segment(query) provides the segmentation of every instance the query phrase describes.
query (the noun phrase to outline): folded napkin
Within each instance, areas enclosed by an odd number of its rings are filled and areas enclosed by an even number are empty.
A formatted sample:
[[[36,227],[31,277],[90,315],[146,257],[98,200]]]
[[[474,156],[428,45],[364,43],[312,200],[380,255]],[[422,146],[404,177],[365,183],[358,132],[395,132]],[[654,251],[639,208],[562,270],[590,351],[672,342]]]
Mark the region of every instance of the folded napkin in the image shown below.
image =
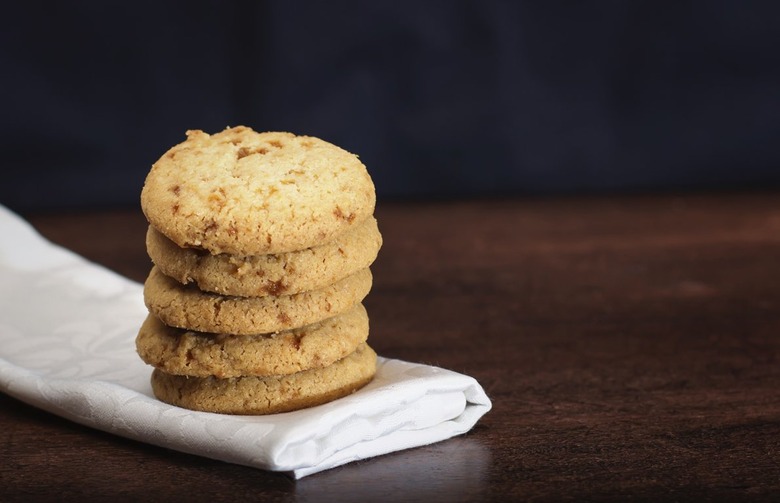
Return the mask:
[[[150,382],[151,369],[135,354],[135,335],[147,312],[143,303],[142,286],[43,239],[32,227],[8,209],[0,207],[0,390],[29,404],[84,425],[140,441],[206,457],[283,473],[299,478],[357,460],[439,441],[467,432],[491,407],[491,402],[475,379],[445,369],[379,357],[377,376],[367,387],[345,398],[305,410],[265,416],[231,416],[191,411],[162,403],[153,397]]]

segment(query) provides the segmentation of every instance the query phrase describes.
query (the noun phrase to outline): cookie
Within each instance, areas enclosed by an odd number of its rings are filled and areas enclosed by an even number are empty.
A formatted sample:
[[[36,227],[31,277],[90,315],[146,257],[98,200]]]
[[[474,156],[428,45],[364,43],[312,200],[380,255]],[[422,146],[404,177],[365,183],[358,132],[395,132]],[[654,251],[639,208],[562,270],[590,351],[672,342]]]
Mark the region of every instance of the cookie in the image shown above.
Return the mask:
[[[150,314],[143,324],[136,339],[137,352],[145,362],[169,374],[203,377],[214,376],[220,378],[247,376],[270,376],[297,373],[305,370],[327,366],[355,351],[358,346],[367,340],[369,329],[368,315],[361,303],[342,314],[301,328],[272,334],[248,335],[233,335],[200,333],[166,326]]]
[[[286,295],[320,288],[345,277],[372,264],[382,244],[382,240],[375,217],[371,216],[361,224],[339,236],[331,242],[300,251],[252,256],[238,256],[225,254],[213,255],[205,251],[180,247],[152,227],[148,229],[146,241],[148,254],[160,271],[184,284],[194,283],[202,290],[226,295],[245,296]]]
[[[370,382],[376,372],[376,354],[365,342],[353,353],[329,366],[277,377],[242,377],[221,379],[213,377],[204,378],[170,375],[158,369],[153,370],[151,381],[154,394],[161,401],[192,410],[230,414],[268,414],[292,411],[322,404],[353,393]]]
[[[334,239],[372,215],[376,201],[374,185],[365,167],[355,155],[318,138],[279,132],[258,133],[247,127],[235,127],[210,135],[201,131],[188,131],[186,140],[170,149],[153,165],[146,178],[141,194],[141,207],[149,223],[179,246],[204,249],[213,254],[225,253],[244,256],[282,253],[306,249]]]
[[[319,289],[286,296],[244,297],[224,296],[202,291],[192,286],[185,286],[160,272],[154,265],[144,285],[144,299],[148,310],[162,321],[165,325],[202,332],[242,335],[270,333],[304,326],[340,314],[363,300],[372,287],[372,276],[369,268],[365,268],[343,279]]]

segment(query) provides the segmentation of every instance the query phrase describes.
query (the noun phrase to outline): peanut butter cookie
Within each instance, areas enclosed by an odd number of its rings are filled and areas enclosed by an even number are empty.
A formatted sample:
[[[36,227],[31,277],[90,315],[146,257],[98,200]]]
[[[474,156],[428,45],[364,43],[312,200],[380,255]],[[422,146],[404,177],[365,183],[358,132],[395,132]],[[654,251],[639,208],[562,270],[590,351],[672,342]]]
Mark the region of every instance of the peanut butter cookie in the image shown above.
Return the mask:
[[[318,138],[282,132],[256,132],[247,127],[239,126],[211,135],[199,130],[188,131],[186,140],[168,150],[150,169],[141,194],[141,206],[150,224],[179,246],[204,249],[213,254],[225,253],[243,256],[282,253],[306,249],[332,240],[365,220],[374,211],[376,199],[373,183],[366,169],[357,156]]]
[[[249,256],[240,256],[225,254],[212,255],[206,251],[180,247],[150,226],[147,233],[147,251],[152,260],[163,273],[184,284],[194,283],[202,290],[226,295],[245,296],[286,295],[320,288],[343,278],[372,264],[382,244],[382,240],[375,217],[370,216],[365,221],[327,243],[298,251],[284,253]]]
[[[144,298],[148,310],[168,326],[203,332],[242,335],[269,333],[301,327],[340,314],[362,301],[369,292],[372,284],[372,274],[367,267],[343,279],[319,289],[285,296],[246,297],[224,296],[202,291],[192,286],[185,286],[160,272],[154,265],[144,285]]]
[[[277,376],[327,366],[355,351],[358,346],[366,341],[369,331],[368,315],[361,303],[344,313],[301,328],[270,334],[246,335],[214,334],[195,332],[166,326],[150,314],[143,324],[136,339],[137,352],[145,362],[169,374],[202,377]]]
[[[200,378],[167,374],[158,369],[153,370],[151,382],[154,394],[160,401],[193,410],[230,414],[268,414],[292,411],[325,403],[353,393],[371,381],[376,372],[376,354],[365,342],[353,353],[329,366],[276,377],[241,377],[220,379],[213,377]]]

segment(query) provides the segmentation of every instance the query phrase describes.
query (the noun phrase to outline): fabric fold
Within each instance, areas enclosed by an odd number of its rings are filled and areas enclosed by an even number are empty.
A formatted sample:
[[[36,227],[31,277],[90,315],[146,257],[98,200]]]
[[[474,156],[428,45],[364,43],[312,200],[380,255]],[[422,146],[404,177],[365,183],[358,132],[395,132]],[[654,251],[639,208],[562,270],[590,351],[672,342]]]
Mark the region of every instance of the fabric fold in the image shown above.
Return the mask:
[[[143,303],[142,286],[43,239],[27,222],[0,205],[0,230],[5,238],[0,243],[0,390],[29,404],[78,423],[135,440],[209,458],[287,474],[299,478],[354,461],[436,442],[468,432],[493,404],[474,378],[442,368],[380,357],[375,381],[352,395],[317,407],[288,413],[263,416],[231,416],[191,411],[165,404],[154,398],[149,381],[151,370],[135,353],[134,337],[147,312]]]

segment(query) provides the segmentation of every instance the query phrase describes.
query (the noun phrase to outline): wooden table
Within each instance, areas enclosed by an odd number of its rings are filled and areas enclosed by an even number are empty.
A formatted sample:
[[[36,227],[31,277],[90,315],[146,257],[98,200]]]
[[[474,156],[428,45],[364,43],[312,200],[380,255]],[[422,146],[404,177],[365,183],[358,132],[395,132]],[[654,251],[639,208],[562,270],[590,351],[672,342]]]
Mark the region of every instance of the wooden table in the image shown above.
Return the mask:
[[[626,500],[751,500],[780,498],[780,192],[746,194],[675,195],[450,202],[380,202],[376,213],[386,242],[373,269],[376,283],[366,303],[372,320],[371,344],[384,356],[434,364],[476,377],[493,400],[494,407],[469,434],[440,443],[337,468],[295,482],[284,476],[161,449],[85,428],[0,395],[0,435],[3,461],[0,467],[0,501],[70,500],[75,498],[171,501],[399,501]],[[143,281],[150,265],[144,250],[145,221],[137,207],[119,211],[26,215],[47,237],[136,280]]]

